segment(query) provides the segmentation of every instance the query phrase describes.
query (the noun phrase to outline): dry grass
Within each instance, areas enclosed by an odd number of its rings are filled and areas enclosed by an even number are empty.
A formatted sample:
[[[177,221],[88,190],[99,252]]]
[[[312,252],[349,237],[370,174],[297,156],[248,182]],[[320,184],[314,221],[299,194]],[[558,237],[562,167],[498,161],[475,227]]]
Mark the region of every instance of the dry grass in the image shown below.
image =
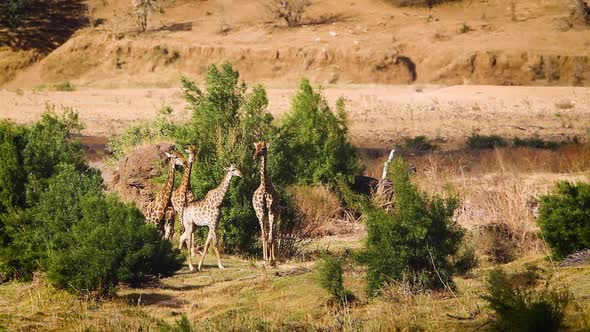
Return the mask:
[[[456,220],[468,230],[468,238],[476,244],[476,249],[479,254],[498,262],[509,261],[517,257],[548,252],[547,248],[538,236],[539,230],[530,205],[535,202],[537,196],[550,190],[557,180],[579,181],[588,179],[590,168],[590,145],[566,145],[557,150],[549,150],[526,148],[506,148],[484,151],[461,151],[434,153],[421,156],[410,156],[406,158],[417,166],[418,171],[415,176],[415,180],[421,189],[431,193],[447,195],[451,192],[459,196],[462,202],[456,213]],[[375,176],[380,172],[382,160],[370,160],[365,163],[369,175]]]
[[[294,199],[299,216],[303,221],[303,233],[313,237],[348,233],[352,231],[354,225],[343,219],[343,209],[338,196],[333,193],[330,189],[323,185],[295,185],[289,189]]]
[[[345,266],[344,285],[358,297],[350,306],[340,309],[328,306],[329,296],[318,284],[316,275],[310,263],[287,264],[279,266],[279,270],[267,270],[245,260],[230,258],[226,270],[215,269],[211,260],[203,272],[193,273],[183,270],[173,277],[163,280],[157,287],[136,289],[122,288],[117,298],[101,302],[76,297],[53,288],[38,278],[33,283],[11,283],[0,286],[0,326],[16,330],[106,331],[139,330],[157,330],[162,322],[172,323],[185,313],[195,330],[228,331],[281,330],[368,331],[414,330],[437,331],[473,330],[488,321],[490,313],[479,296],[485,292],[485,279],[492,266],[485,266],[475,270],[469,278],[454,278],[457,288],[454,292],[411,294],[393,285],[384,289],[383,295],[375,299],[368,299],[364,294],[363,269],[355,266]],[[523,270],[528,263],[540,266],[543,272],[542,279],[567,288],[574,294],[577,304],[569,308],[566,319],[569,327],[579,329],[588,328],[590,297],[590,266],[557,269],[541,256],[533,256],[505,265],[505,269],[515,272]],[[282,276],[279,272],[298,270],[303,272]]]

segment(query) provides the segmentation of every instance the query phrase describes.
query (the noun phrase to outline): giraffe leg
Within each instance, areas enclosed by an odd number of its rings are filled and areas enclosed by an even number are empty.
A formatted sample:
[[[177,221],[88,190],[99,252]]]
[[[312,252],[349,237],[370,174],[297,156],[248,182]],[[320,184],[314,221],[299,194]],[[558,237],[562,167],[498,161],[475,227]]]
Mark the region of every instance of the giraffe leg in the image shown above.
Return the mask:
[[[185,242],[187,237],[190,238],[190,234],[193,230],[192,223],[188,226],[185,225],[185,231],[181,237],[181,242],[180,246],[182,247],[182,243]],[[191,244],[187,244],[188,250],[188,260],[189,270],[194,272],[194,268],[192,264],[192,249],[190,245]]]
[[[218,266],[220,269],[224,269],[224,268],[221,262],[220,255],[218,249],[218,242],[217,237],[215,233],[214,232],[212,237],[213,239],[213,247],[217,258]]]
[[[271,212],[270,211],[268,221],[269,219],[269,232],[268,236],[269,256],[269,261],[271,266],[275,266],[274,244],[274,234],[273,232],[275,215]]]
[[[165,227],[164,225],[165,230],[164,234],[165,234],[164,238],[171,241],[173,237],[174,233],[175,215],[174,209],[172,207],[168,207],[165,212]]]
[[[190,236],[188,233],[188,228],[185,224],[184,229],[184,230],[180,236],[179,241],[179,250],[182,250],[183,246],[183,245],[186,241],[187,236],[190,237]],[[187,247],[188,249],[188,245],[187,243]]]
[[[267,261],[268,257],[267,246],[267,237],[265,227],[265,216],[264,212],[262,208],[255,205],[255,212],[259,221],[261,230],[261,234],[263,253],[263,261]]]
[[[202,264],[207,253],[209,245],[211,241],[212,237],[212,231],[210,228],[209,230],[207,238],[207,239],[204,246],[203,253],[200,258],[198,266],[198,270],[201,271]],[[192,247],[192,244],[191,245]],[[192,248],[191,249],[192,251]]]

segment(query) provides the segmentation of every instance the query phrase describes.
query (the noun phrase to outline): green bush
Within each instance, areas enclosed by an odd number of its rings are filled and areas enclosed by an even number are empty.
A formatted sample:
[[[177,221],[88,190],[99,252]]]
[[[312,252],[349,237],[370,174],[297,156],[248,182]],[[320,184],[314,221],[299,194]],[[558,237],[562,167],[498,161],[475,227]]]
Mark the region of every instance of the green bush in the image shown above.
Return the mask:
[[[119,160],[121,158],[132,148],[147,142],[180,138],[186,135],[186,126],[176,124],[166,117],[167,114],[160,114],[156,119],[127,128],[123,134],[113,138],[109,141],[107,149],[113,161]]]
[[[521,139],[516,137],[513,141],[513,146],[518,147],[526,147],[544,149],[556,149],[560,147],[562,143],[554,141],[546,141],[542,139],[538,138],[527,138]]]
[[[184,78],[182,82],[185,96],[193,113],[192,120],[187,129],[185,137],[179,138],[180,143],[196,143],[199,149],[198,159],[191,176],[191,184],[197,198],[203,197],[208,191],[218,186],[224,174],[223,168],[233,163],[241,170],[243,177],[231,184],[222,207],[220,230],[223,235],[222,240],[227,252],[255,252],[260,227],[251,203],[253,193],[259,184],[258,166],[253,162],[254,144],[259,138],[259,133],[269,135],[272,131],[272,117],[266,110],[268,102],[263,86],[255,86],[248,94],[246,84],[239,82],[239,74],[230,64],[224,64],[219,68],[215,66],[210,67],[205,76],[205,91],[201,91],[194,82]],[[271,158],[275,151],[271,150]]]
[[[543,236],[550,246],[553,254],[556,258],[563,258],[572,253],[581,250],[590,248],[590,184],[586,183],[581,183],[575,184],[568,182],[558,182],[555,189],[550,193],[541,197],[538,222]]]
[[[453,287],[451,276],[456,271],[449,257],[458,253],[464,233],[463,229],[453,221],[452,217],[458,203],[456,198],[444,199],[438,196],[430,197],[420,192],[410,181],[409,175],[405,170],[402,158],[398,158],[393,162],[390,173],[396,193],[394,197],[394,213],[390,214],[382,208],[369,208],[366,214],[367,237],[364,250],[359,256],[360,261],[367,265],[367,291],[369,295],[375,295],[379,288],[392,280],[408,284],[413,289],[439,289],[446,286]]]
[[[500,331],[558,331],[562,327],[566,308],[572,299],[570,293],[566,291],[552,290],[547,287],[540,291],[536,291],[514,286],[507,274],[502,269],[498,268],[489,273],[487,289],[489,293],[481,297],[486,301],[494,312],[496,317],[492,322],[494,329]]]
[[[105,197],[100,172],[90,168],[83,162],[80,143],[70,138],[70,132],[81,127],[74,112],[70,110],[61,118],[50,112],[44,114],[41,120],[30,127],[17,126],[8,122],[0,122],[0,148],[9,158],[0,158],[0,182],[15,191],[0,191],[0,240],[0,281],[16,278],[30,279],[35,271],[46,271],[49,280],[57,286],[74,292],[89,291],[102,295],[110,294],[119,282],[126,282],[136,286],[146,274],[169,275],[181,267],[183,259],[178,250],[172,250],[171,243],[160,239],[157,230],[145,223],[143,216],[136,208],[119,202],[115,197]]]
[[[199,148],[199,161],[193,169],[191,183],[196,197],[202,197],[207,191],[216,187],[223,175],[223,168],[232,162],[242,171],[243,177],[231,185],[222,208],[222,217],[220,225],[226,250],[255,253],[260,229],[251,202],[252,195],[259,184],[259,174],[258,163],[253,163],[254,143],[262,138],[270,142],[268,170],[270,177],[281,196],[282,209],[279,233],[291,234],[297,223],[291,201],[285,191],[287,185],[295,183],[310,183],[318,181],[328,181],[337,175],[351,180],[358,167],[354,150],[348,141],[345,112],[342,103],[338,104],[338,116],[333,114],[320,94],[313,91],[308,81],[303,81],[300,92],[293,98],[293,111],[286,115],[282,125],[278,129],[273,123],[273,118],[266,110],[268,103],[265,88],[259,84],[250,90],[239,79],[239,73],[228,63],[219,66],[211,66],[205,76],[205,92],[194,83],[184,77],[182,81],[185,97],[193,114],[191,123],[186,126],[186,131],[176,139],[182,144],[195,143]]]
[[[320,92],[315,92],[308,80],[303,80],[300,85],[298,93],[294,97],[292,103],[292,111],[286,114],[274,144],[274,153],[271,162],[276,170],[276,178],[285,183],[333,183],[340,177],[351,183],[359,168],[358,159],[353,146],[349,141],[348,135],[347,118],[343,100],[338,100],[336,115],[331,110]]]
[[[418,152],[434,150],[438,147],[434,144],[424,136],[420,135],[421,136],[417,136],[410,138],[404,138],[404,144],[399,147],[407,151]]]
[[[196,330],[192,325],[185,314],[183,314],[179,319],[175,321],[174,325],[171,325],[165,322],[162,322],[159,327],[160,332],[192,332]]]
[[[78,292],[84,290],[97,291],[99,295],[107,295],[112,293],[119,282],[125,282],[135,286],[139,285],[147,275],[156,275],[169,276],[182,267],[184,260],[177,249],[173,249],[170,241],[162,240],[157,230],[146,223],[140,211],[133,206],[123,204],[114,196],[104,197],[91,196],[78,203],[82,218],[71,227],[68,242],[59,250],[50,250],[47,265],[48,277],[56,286]]]
[[[343,272],[341,263],[339,259],[328,253],[324,253],[321,257],[318,263],[319,282],[322,288],[326,289],[335,301],[336,300],[341,303],[344,303],[352,299],[352,294],[344,288],[343,281]]]
[[[495,135],[485,135],[473,134],[467,138],[467,143],[468,147],[472,149],[491,149],[499,147],[503,147],[507,145],[507,143],[505,139],[499,136]]]

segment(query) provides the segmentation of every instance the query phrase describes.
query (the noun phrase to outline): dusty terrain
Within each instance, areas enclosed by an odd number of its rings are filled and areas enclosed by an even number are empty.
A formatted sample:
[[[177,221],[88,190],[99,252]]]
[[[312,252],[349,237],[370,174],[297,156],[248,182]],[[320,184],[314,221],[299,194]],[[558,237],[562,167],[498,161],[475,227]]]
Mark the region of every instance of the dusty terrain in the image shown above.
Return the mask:
[[[353,143],[363,147],[388,147],[405,136],[425,135],[449,147],[455,147],[462,144],[467,136],[474,132],[485,134],[497,134],[508,137],[539,137],[558,141],[577,136],[584,141],[590,134],[590,88],[558,87],[520,87],[464,86],[443,87],[428,85],[403,86],[365,85],[331,86],[324,88],[324,94],[332,107],[339,97],[345,97],[350,120]],[[84,135],[108,137],[122,133],[128,126],[155,118],[161,106],[170,105],[175,110],[170,116],[177,121],[186,121],[191,117],[180,89],[154,89],[87,89],[69,92],[21,90],[17,92],[0,91],[0,103],[6,106],[0,109],[0,118],[9,118],[20,123],[34,122],[44,110],[46,102],[71,107],[79,111],[81,119],[87,126]],[[278,118],[288,111],[295,89],[269,88],[268,92],[269,98],[269,111]]]
[[[203,1],[173,0],[161,1],[161,13],[155,13],[150,20],[147,33],[137,34],[128,0],[78,0],[66,5],[59,4],[60,12],[38,12],[29,26],[13,33],[1,27],[0,47],[2,75],[0,83],[10,88],[31,87],[39,84],[72,81],[77,85],[100,87],[175,86],[180,74],[199,76],[209,64],[230,60],[248,80],[279,84],[289,83],[306,76],[316,83],[372,83],[405,84],[411,82],[453,84],[463,83],[505,85],[590,85],[590,37],[587,27],[567,24],[568,2],[564,0],[522,0],[511,6],[509,0],[467,1],[453,2],[439,6],[430,11],[426,8],[398,8],[380,0],[316,0],[305,12],[301,26],[287,29],[282,22],[271,17],[266,0],[246,1],[227,0]],[[53,31],[59,38],[46,38],[47,31]],[[36,25],[39,20],[48,23],[42,26]],[[49,0],[60,3],[64,0]],[[81,6],[87,9],[80,13]]]

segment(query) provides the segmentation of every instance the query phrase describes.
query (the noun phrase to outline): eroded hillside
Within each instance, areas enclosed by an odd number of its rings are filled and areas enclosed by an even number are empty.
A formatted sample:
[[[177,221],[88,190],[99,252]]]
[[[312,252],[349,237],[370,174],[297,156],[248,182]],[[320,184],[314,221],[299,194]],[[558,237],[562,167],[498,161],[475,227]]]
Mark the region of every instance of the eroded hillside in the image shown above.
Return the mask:
[[[2,48],[2,83],[9,88],[30,87],[41,84],[71,81],[80,86],[105,87],[176,86],[180,74],[198,77],[209,64],[230,60],[248,81],[262,81],[275,85],[291,83],[305,76],[319,83],[387,83],[396,84],[417,83],[517,85],[590,85],[590,30],[586,27],[567,24],[568,9],[563,0],[521,0],[512,6],[508,0],[464,1],[441,5],[430,11],[426,8],[398,8],[379,0],[314,0],[305,12],[302,25],[290,28],[272,17],[266,0],[248,1],[226,0],[209,1],[161,0],[161,10],[150,18],[147,33],[137,33],[128,0],[87,0],[83,11],[61,5],[59,0],[46,2],[58,4],[64,18],[76,15],[76,21],[69,25],[56,24],[49,19],[41,29],[29,21],[26,30],[15,33],[3,28]],[[47,47],[48,41],[55,33],[69,37],[56,40]]]

